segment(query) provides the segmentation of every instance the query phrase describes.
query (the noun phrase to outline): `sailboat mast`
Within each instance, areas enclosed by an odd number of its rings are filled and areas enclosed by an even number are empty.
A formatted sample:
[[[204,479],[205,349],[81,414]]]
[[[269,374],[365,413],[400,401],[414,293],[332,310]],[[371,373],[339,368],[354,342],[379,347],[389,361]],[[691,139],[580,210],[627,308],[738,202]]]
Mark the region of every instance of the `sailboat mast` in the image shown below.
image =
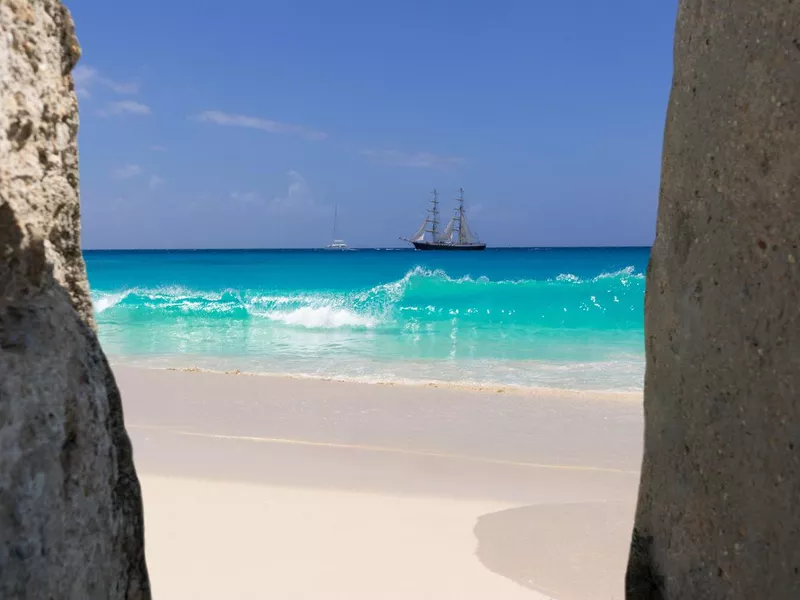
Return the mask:
[[[438,194],[435,188],[432,193],[433,197],[431,201],[432,206],[429,212],[431,213],[431,217],[430,221],[431,225],[430,233],[432,234],[432,240],[436,241],[438,233],[439,218],[438,201]]]
[[[459,194],[458,201],[459,205],[457,210],[458,214],[458,243],[463,245],[463,228],[464,206],[463,188],[459,188]]]
[[[338,205],[335,205],[334,213],[333,230],[333,235],[334,239],[336,237],[337,227],[338,207]]]

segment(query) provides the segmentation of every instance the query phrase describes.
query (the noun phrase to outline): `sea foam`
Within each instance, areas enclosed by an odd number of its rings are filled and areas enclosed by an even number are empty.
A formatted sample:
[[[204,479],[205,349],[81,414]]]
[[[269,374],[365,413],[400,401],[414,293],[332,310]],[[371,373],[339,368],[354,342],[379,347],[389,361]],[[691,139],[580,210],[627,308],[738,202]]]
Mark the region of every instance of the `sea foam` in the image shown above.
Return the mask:
[[[397,251],[332,255],[328,253],[147,253],[109,254],[88,260],[93,301],[104,349],[117,359],[164,366],[177,365],[376,381],[438,381],[488,385],[631,390],[640,389],[643,369],[643,312],[645,251],[586,251],[508,251],[476,256],[443,256]]]
[[[586,279],[567,273],[550,280],[513,279],[493,281],[486,277],[451,277],[446,271],[418,266],[407,271],[401,278],[360,290],[260,290],[244,289],[194,290],[180,286],[168,286],[93,292],[96,314],[101,315],[120,312],[148,314],[153,319],[168,319],[176,316],[206,318],[265,319],[278,325],[311,329],[359,328],[364,329],[402,325],[409,320],[435,322],[457,315],[472,320],[473,324],[496,324],[499,319],[508,324],[568,327],[583,327],[591,325],[587,319],[570,316],[569,311],[592,312],[592,318],[603,319],[605,313],[612,309],[614,319],[640,302],[644,279],[632,267]],[[631,320],[627,315],[623,324]]]

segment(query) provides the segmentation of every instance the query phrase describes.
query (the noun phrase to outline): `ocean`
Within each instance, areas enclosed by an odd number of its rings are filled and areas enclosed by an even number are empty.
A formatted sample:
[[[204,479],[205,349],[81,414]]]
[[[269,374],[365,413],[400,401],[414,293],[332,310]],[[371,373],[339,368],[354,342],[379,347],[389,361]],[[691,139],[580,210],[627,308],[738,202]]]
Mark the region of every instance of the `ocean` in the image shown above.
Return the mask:
[[[457,384],[461,385],[625,392],[641,391],[644,371],[643,307],[648,248],[597,248],[589,249],[500,249],[459,253],[385,249],[340,252],[306,250],[84,251],[101,341],[108,356],[116,363],[154,367],[191,368],[376,382]]]

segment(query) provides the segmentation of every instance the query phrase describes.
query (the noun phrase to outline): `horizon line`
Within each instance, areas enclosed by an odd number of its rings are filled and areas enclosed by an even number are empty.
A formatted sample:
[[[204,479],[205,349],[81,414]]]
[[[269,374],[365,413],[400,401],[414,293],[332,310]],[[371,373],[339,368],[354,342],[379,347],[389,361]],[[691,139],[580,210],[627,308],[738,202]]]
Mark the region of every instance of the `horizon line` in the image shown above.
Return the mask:
[[[176,247],[170,248],[166,247],[152,248],[82,248],[81,252],[172,252],[189,251],[193,252],[214,251],[244,252],[251,251],[331,251],[324,247],[196,247]],[[651,248],[652,244],[645,245],[605,245],[591,246],[575,245],[553,246],[495,246],[487,247],[486,250],[554,250],[577,249],[638,249]],[[353,246],[350,250],[399,250],[418,251],[414,248],[403,246],[365,246],[361,247]]]

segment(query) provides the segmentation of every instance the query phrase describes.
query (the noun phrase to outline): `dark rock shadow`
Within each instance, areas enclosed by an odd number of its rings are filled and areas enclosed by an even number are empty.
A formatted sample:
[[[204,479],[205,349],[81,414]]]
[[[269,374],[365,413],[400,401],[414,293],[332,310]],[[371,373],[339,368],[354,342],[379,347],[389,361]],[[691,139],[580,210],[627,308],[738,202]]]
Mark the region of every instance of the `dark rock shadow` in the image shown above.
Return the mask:
[[[476,555],[486,568],[525,587],[554,597],[559,600],[622,600],[624,596],[624,579],[635,508],[633,503],[592,502],[590,503],[534,505],[488,514],[479,518],[474,530],[478,543]]]

